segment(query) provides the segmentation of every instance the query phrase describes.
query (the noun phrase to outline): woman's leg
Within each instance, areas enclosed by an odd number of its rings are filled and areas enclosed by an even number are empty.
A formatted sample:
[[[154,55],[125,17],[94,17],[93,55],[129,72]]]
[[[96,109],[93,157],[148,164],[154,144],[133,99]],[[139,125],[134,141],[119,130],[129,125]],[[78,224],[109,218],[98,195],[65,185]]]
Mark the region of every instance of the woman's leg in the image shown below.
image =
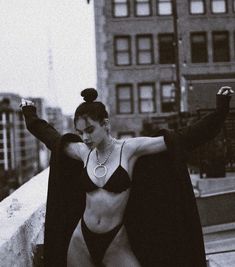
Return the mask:
[[[108,267],[114,267],[118,266],[127,267],[141,267],[141,266],[131,249],[128,239],[127,233],[124,224],[122,227],[115,237],[106,251],[103,261],[105,266]]]
[[[68,250],[67,257],[67,267],[94,267],[88,250],[82,234],[81,227],[81,223],[80,221],[78,225],[75,229],[71,238],[71,239]]]

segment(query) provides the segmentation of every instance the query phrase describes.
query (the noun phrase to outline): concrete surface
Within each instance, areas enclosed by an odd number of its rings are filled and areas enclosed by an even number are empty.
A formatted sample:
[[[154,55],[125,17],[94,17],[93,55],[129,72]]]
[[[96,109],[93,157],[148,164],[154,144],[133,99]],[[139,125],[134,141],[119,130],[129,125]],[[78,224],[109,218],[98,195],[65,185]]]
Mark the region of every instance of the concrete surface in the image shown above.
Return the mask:
[[[0,267],[32,267],[33,255],[34,248],[37,243],[43,242],[43,229],[45,217],[45,207],[47,190],[48,176],[48,168],[23,185],[21,187],[0,203]]]

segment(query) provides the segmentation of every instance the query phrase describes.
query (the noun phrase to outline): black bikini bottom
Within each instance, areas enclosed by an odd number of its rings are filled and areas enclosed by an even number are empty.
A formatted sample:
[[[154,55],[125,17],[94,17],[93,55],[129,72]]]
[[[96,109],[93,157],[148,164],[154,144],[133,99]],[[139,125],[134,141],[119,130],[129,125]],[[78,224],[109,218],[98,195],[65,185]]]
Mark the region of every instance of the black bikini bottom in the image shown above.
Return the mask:
[[[93,261],[96,266],[102,266],[102,261],[105,253],[110,244],[122,226],[122,224],[116,226],[116,227],[109,231],[104,233],[95,233],[91,231],[90,230],[85,223],[83,218],[82,216],[81,223],[81,228],[84,239],[91,257]]]

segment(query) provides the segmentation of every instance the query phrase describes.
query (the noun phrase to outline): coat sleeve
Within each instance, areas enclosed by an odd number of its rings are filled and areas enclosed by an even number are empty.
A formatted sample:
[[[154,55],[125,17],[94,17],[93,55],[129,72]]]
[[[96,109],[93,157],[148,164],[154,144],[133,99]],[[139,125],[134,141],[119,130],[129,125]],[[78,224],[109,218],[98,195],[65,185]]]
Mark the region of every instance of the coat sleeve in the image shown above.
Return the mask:
[[[229,111],[229,102],[231,98],[227,96],[221,95],[217,95],[216,102],[216,107],[215,111],[207,115],[200,120],[193,124],[176,131],[176,137],[181,147],[187,151],[190,151],[195,148],[211,140],[218,134],[222,127]]]
[[[27,129],[38,139],[46,145],[50,150],[54,150],[56,146],[57,141],[59,140],[61,136],[59,132],[47,122],[45,120],[41,119],[37,116],[36,109],[34,106],[24,106],[22,109],[26,124]]]

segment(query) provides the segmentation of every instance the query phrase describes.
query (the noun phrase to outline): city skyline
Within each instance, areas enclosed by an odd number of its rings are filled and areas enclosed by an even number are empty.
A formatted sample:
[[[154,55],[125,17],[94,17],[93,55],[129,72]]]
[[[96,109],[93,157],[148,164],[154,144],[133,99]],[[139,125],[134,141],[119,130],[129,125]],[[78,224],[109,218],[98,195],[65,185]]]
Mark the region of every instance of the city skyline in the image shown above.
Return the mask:
[[[61,107],[64,114],[72,114],[81,100],[80,95],[80,90],[87,87],[96,87],[95,45],[94,27],[93,8],[92,4],[88,5],[86,1],[69,0],[69,2],[64,0],[39,1],[33,0],[7,1],[5,0],[0,3],[0,32],[1,36],[0,49],[0,92],[6,92],[18,94],[24,98],[31,97],[41,97],[46,99],[49,105]]]

